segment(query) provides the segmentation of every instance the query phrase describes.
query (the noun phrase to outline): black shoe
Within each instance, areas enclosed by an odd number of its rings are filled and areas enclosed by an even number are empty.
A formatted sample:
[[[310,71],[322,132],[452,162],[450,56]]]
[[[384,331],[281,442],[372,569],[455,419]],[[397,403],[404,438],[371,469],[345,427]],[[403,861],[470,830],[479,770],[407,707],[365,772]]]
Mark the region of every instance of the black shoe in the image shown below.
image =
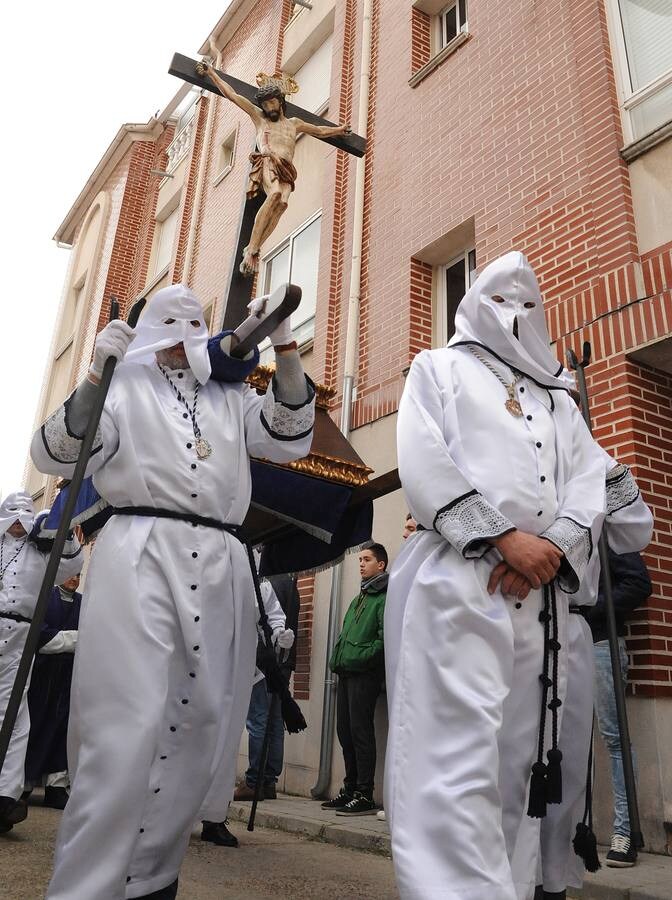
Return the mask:
[[[277,790],[275,782],[269,782],[263,784],[263,796],[265,800],[277,800]]]
[[[172,884],[164,888],[158,890],[147,895],[141,895],[143,896],[136,899],[138,900],[175,900],[178,888],[178,880],[176,879]]]
[[[336,797],[321,804],[321,808],[327,810],[337,810],[342,809],[352,800],[354,795],[348,792],[344,789],[342,789]]]
[[[619,834],[612,835],[611,848],[607,854],[606,859],[606,865],[609,867],[633,867],[636,863],[637,855],[636,851],[632,846],[630,838]]]
[[[44,794],[44,806],[56,809],[63,810],[68,802],[69,795],[66,789],[62,787],[54,787],[46,786]]]
[[[335,815],[346,816],[358,816],[376,814],[377,808],[372,800],[364,796],[361,792],[355,791],[353,798],[346,806],[337,810]]]
[[[223,822],[218,823],[203,821],[203,827],[201,836],[201,840],[213,843],[219,846],[234,847],[239,847],[238,839],[231,833],[227,827],[228,819]]]
[[[1,796],[0,799],[0,827],[6,831],[10,830],[14,825],[18,824],[26,819],[28,812],[26,800],[14,800],[13,798]]]

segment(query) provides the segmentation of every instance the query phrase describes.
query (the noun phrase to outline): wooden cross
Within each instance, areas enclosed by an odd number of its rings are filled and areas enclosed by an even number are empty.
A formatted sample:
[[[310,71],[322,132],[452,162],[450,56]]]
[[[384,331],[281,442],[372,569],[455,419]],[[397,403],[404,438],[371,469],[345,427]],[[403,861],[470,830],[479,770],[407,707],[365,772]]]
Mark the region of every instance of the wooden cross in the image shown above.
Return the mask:
[[[253,279],[240,274],[237,263],[249,242],[255,218],[264,200],[263,194],[249,200],[245,197],[241,214],[237,246],[231,265],[225,308],[224,328],[234,328],[247,314],[247,307],[252,295]],[[208,78],[197,71],[198,61],[177,53],[172,58],[169,73],[198,87],[217,94],[221,96],[221,92]],[[366,140],[355,133],[333,137],[322,138],[324,141],[352,155],[362,157],[366,151]],[[217,74],[239,94],[254,103],[258,87],[248,84],[217,69]],[[295,117],[314,125],[332,127],[333,123],[295,105],[287,102],[286,117]]]

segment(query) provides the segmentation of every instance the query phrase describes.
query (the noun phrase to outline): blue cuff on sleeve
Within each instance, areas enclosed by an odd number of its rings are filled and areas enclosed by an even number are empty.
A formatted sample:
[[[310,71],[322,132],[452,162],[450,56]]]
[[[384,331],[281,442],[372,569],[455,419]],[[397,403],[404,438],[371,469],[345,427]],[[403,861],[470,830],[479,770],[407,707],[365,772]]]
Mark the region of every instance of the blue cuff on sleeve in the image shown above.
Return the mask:
[[[232,334],[232,331],[223,331],[208,340],[208,351],[211,367],[211,378],[216,381],[230,383],[243,383],[259,364],[259,350],[255,347],[253,355],[250,359],[239,359],[229,356],[221,350],[220,343],[225,336]]]

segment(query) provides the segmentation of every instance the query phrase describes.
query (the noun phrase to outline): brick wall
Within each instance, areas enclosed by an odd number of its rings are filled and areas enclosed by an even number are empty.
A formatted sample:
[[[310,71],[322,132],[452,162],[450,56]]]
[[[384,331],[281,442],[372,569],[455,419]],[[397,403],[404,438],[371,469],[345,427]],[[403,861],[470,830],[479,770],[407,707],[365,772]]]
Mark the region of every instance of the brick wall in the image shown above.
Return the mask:
[[[431,54],[431,20],[430,16],[415,7],[411,8],[411,72],[414,73],[420,69],[430,60]]]
[[[299,578],[297,585],[301,599],[299,622],[299,628],[297,638],[297,664],[293,679],[293,692],[296,699],[307,700],[310,696],[310,682],[313,628],[314,596],[314,575]]]

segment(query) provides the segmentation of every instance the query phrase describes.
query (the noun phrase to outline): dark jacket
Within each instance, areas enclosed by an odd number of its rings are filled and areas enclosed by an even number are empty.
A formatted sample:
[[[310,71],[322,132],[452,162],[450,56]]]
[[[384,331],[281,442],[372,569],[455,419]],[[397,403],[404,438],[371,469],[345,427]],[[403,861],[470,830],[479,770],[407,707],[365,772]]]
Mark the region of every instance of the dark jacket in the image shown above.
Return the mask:
[[[292,671],[296,668],[300,605],[300,597],[297,587],[295,578],[289,575],[277,575],[267,577],[275,593],[286,618],[286,627],[294,632],[295,640],[283,665]]]
[[[652,592],[652,584],[644,561],[639,553],[616,554],[609,549],[609,557],[614,607],[619,636],[625,636],[627,619],[630,613],[645,602]],[[607,640],[606,608],[605,604],[603,575],[600,575],[598,600],[595,606],[586,608],[586,618],[590,626],[594,642]]]
[[[345,616],[342,631],[334,648],[329,664],[331,671],[340,674],[353,674],[383,669],[384,663],[383,628],[384,618],[384,609],[388,580],[388,576],[385,572],[364,584],[357,597],[353,599]]]

